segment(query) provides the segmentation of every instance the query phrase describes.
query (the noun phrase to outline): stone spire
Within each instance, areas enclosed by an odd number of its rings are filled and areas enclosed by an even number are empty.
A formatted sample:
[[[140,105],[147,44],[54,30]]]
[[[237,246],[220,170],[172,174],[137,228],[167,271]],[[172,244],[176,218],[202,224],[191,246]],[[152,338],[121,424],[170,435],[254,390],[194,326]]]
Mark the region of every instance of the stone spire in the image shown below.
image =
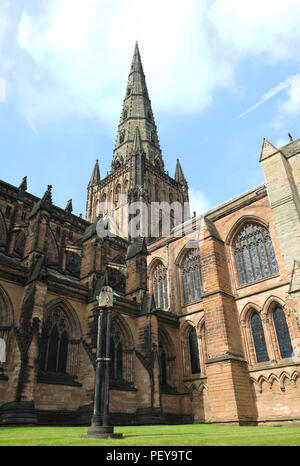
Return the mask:
[[[179,183],[184,184],[186,184],[187,183],[183,173],[181,165],[179,161],[179,159],[177,159],[175,175],[174,179]]]
[[[99,162],[97,158],[95,165],[91,178],[89,184],[89,186],[97,185],[100,181],[101,179],[100,177]]]
[[[155,123],[147,88],[139,50],[138,43],[136,43],[125,96],[123,103],[123,107],[114,152],[112,167],[113,171],[128,161],[132,155],[133,151],[134,136],[136,131],[136,127],[138,126],[146,158],[163,171],[163,162],[157,132],[157,128]]]

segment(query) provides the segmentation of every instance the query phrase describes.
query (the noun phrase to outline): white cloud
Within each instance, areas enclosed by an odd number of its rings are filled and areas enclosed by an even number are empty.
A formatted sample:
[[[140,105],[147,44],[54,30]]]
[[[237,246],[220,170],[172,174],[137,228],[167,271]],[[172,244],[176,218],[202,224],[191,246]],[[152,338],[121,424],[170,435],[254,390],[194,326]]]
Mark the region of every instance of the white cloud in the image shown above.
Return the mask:
[[[209,17],[215,27],[223,48],[227,46],[234,52],[237,58],[264,53],[266,58],[272,62],[293,58],[300,59],[300,31],[299,26],[300,4],[299,0],[216,0],[212,6],[209,13]]]
[[[242,60],[250,56],[255,56],[270,64],[289,61],[297,64],[300,60],[300,30],[299,26],[300,4],[299,0],[253,0],[249,1],[231,0],[216,0],[210,9],[209,17],[215,29],[218,44],[221,50],[225,50],[231,58],[232,63],[242,63]],[[280,92],[285,91],[279,103],[277,113],[270,116],[272,126],[279,130],[286,125],[286,119],[300,115],[300,75],[296,74],[287,78],[269,91],[265,92],[259,100],[239,116],[241,117],[253,111]]]
[[[194,211],[195,211],[197,216],[203,214],[207,211],[212,208],[212,206],[209,200],[207,199],[202,191],[196,189],[190,188],[189,190],[189,194],[190,208],[191,214],[192,216]]]
[[[16,81],[22,111],[33,128],[51,120],[96,117],[100,119],[102,124],[113,125],[114,131],[116,121],[119,117],[135,41],[139,40],[147,82],[155,113],[183,114],[200,111],[211,103],[215,88],[223,87],[233,90],[236,85],[234,80],[236,68],[249,56],[263,57],[269,62],[295,59],[300,61],[300,29],[297,24],[300,13],[300,0],[185,0],[152,0],[151,4],[140,0],[50,0],[36,2],[13,0],[2,0],[0,8],[0,62],[11,68],[13,59],[13,77]],[[283,105],[288,111],[297,113],[297,98],[287,93]],[[261,100],[248,111],[252,110],[272,96],[266,92]],[[8,42],[7,22],[15,24]],[[290,93],[297,88],[291,83],[285,90]],[[271,90],[272,95],[285,88]],[[1,53],[2,44],[6,51],[6,55]],[[10,50],[15,39],[15,50]]]
[[[285,113],[295,113],[299,112],[300,106],[300,92],[299,94],[300,86],[300,74],[296,74],[298,75],[291,76],[267,92],[260,98],[258,102],[241,114],[240,113],[239,118],[243,117],[257,108],[277,94],[281,91],[288,88],[287,92],[289,96],[288,101],[284,103]]]
[[[207,1],[188,0],[184,3],[180,0],[152,0],[151,4],[137,0],[88,0],[82,1],[64,0],[45,3],[39,14],[23,13],[19,26],[18,43],[33,60],[29,64],[31,68],[27,78],[22,73],[22,81],[19,87],[23,102],[24,111],[30,120],[38,122],[51,118],[68,117],[71,112],[75,116],[97,116],[104,120],[115,121],[120,112],[135,41],[139,40],[143,63],[149,89],[155,111],[185,113],[198,111],[211,103],[212,92],[215,87],[228,84],[231,79],[231,71],[226,62],[216,64],[205,29],[205,20]],[[218,65],[218,73],[214,72]]]

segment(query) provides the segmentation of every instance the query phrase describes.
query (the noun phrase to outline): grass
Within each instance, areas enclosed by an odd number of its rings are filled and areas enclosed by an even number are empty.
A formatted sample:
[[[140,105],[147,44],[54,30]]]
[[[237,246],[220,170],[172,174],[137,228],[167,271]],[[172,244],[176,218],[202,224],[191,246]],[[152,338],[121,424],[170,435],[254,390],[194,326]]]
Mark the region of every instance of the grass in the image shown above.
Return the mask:
[[[0,446],[91,446],[95,445],[102,446],[300,446],[300,427],[268,427],[264,426],[258,427],[224,426],[193,424],[195,425],[150,426],[133,426],[115,427],[115,433],[123,433],[123,439],[91,439],[79,438],[79,435],[85,435],[88,427],[18,427],[14,428],[4,427],[0,428]]]

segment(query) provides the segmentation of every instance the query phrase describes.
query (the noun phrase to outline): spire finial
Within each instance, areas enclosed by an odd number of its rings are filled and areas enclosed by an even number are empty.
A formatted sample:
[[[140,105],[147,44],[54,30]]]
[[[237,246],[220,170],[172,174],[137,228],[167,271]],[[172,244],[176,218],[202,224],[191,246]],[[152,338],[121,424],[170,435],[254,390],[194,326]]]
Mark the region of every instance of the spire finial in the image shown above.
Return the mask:
[[[96,161],[92,174],[89,184],[89,186],[98,184],[100,181],[101,180],[100,175],[99,165],[99,161],[97,158]]]

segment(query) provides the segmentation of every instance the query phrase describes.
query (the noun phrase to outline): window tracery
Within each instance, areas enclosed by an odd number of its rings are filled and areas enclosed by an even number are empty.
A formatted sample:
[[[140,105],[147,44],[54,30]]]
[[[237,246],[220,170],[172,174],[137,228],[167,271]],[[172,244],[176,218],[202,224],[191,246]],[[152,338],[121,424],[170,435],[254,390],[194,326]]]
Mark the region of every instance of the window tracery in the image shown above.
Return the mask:
[[[156,267],[153,273],[153,286],[154,296],[156,307],[163,309],[168,309],[168,283],[167,270],[165,266],[160,262]]]
[[[40,356],[39,371],[65,373],[67,372],[68,348],[70,331],[67,319],[61,309],[55,308],[48,316],[42,331],[40,346]]]
[[[264,226],[254,222],[247,222],[242,228],[235,237],[234,244],[234,252],[239,280],[241,285],[255,281],[272,275],[278,272],[278,267],[272,242],[269,232]]]
[[[186,256],[183,262],[182,267],[183,285],[184,291],[184,297],[185,303],[189,303],[201,298],[202,294],[201,277],[198,249],[192,248]]]

